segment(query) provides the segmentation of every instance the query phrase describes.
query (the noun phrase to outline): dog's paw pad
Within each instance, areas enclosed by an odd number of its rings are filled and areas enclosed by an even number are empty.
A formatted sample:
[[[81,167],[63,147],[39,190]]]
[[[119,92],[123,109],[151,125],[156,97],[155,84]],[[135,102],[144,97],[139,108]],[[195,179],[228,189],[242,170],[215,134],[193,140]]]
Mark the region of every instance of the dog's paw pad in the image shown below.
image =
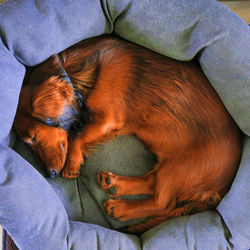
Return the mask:
[[[97,180],[100,185],[102,189],[106,190],[110,188],[112,184],[112,178],[115,176],[111,173],[107,172],[104,171],[97,174]]]
[[[109,193],[115,195],[117,192],[117,188],[113,186],[109,188],[108,191]]]
[[[114,217],[114,213],[115,207],[110,207],[107,211],[106,209],[107,214],[111,217]]]
[[[110,217],[114,217],[115,206],[114,202],[115,204],[115,199],[109,199],[111,200],[106,200],[108,201],[104,202],[103,207],[105,211]]]
[[[107,178],[105,180],[108,185],[112,184],[111,183],[111,181],[109,177],[105,177]]]
[[[120,188],[119,177],[116,175],[112,173],[103,171],[97,174],[97,180],[99,184],[102,189],[110,194],[114,197],[116,197],[120,195],[120,191],[119,193]]]

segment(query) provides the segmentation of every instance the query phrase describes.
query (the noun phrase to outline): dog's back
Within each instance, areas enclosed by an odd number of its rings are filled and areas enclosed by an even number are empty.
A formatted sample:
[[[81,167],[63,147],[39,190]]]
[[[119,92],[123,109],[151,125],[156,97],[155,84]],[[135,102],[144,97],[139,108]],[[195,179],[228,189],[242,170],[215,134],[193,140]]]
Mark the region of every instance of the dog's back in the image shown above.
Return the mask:
[[[103,119],[107,119],[107,131],[111,132],[115,130],[117,134],[134,134],[146,144],[152,152],[156,154],[160,163],[155,167],[159,188],[168,192],[172,192],[170,196],[175,198],[177,203],[189,200],[205,202],[211,207],[215,207],[228,189],[237,171],[241,152],[240,132],[218,96],[198,66],[194,63],[176,61],[140,47],[113,37],[102,39],[91,39],[81,45],[89,61],[95,69],[87,72],[83,71],[78,75],[86,79],[96,79],[93,89],[87,96],[87,104],[93,112],[102,113]],[[169,197],[165,193],[164,204]],[[171,188],[169,183],[174,183]],[[204,209],[202,204],[199,208]]]
[[[223,194],[230,183],[237,170],[240,156],[240,135],[239,130],[232,119],[218,96],[198,66],[194,63],[177,61],[160,55],[151,51],[111,36],[112,37],[90,39],[82,43],[77,49],[69,50],[65,52],[65,66],[73,79],[96,79],[92,90],[88,92],[87,103],[91,110],[101,112],[107,116],[110,124],[110,132],[113,124],[118,133],[129,133],[137,135],[161,160],[166,159],[169,166],[171,161],[180,166],[179,180],[182,187],[192,193],[190,186],[197,192],[196,180],[198,186],[208,190],[213,189]],[[75,74],[76,69],[74,57],[76,50],[79,55],[77,65],[88,65],[86,70],[79,71]],[[76,81],[81,87],[86,88],[80,81]],[[175,166],[175,171],[179,167]]]

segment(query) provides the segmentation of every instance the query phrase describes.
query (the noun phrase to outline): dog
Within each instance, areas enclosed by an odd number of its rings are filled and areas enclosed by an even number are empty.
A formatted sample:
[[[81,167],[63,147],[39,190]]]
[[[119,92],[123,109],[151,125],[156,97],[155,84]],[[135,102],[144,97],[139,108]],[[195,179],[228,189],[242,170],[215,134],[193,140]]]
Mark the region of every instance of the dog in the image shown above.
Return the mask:
[[[21,91],[14,127],[20,137],[33,148],[47,166],[50,177],[54,177],[62,171],[62,176],[66,178],[75,178],[79,176],[81,166],[93,146],[117,135],[134,135],[140,139],[150,151],[157,155],[157,163],[151,171],[144,175],[135,177],[122,176],[104,171],[98,173],[97,179],[102,189],[108,192],[115,186],[117,192],[102,205],[108,215],[121,221],[139,218],[147,218],[144,222],[127,227],[127,232],[140,233],[174,217],[215,208],[229,189],[238,168],[241,155],[241,132],[225,108],[217,93],[209,83],[199,66],[192,62],[182,62],[171,59],[112,35],[106,35],[85,40],[52,57],[31,71]],[[135,195],[146,194],[150,198],[139,200],[121,200],[120,195]]]

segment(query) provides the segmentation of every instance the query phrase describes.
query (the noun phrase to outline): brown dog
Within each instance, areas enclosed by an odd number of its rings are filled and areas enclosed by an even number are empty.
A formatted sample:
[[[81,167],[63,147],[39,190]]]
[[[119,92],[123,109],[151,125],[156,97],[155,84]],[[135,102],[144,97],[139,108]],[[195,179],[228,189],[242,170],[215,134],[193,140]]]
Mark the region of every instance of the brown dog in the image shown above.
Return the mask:
[[[33,70],[22,90],[14,126],[17,132],[40,156],[47,166],[52,178],[62,170],[63,177],[74,178],[78,176],[83,159],[82,154],[87,157],[90,148],[108,138],[122,134],[133,134],[143,141],[148,148],[157,155],[158,162],[152,171],[143,176],[135,177],[126,177],[106,172],[98,173],[98,180],[103,190],[109,191],[111,187],[116,187],[115,199],[110,199],[104,203],[104,208],[109,215],[122,221],[138,218],[151,217],[144,222],[127,228],[132,232],[142,232],[170,218],[216,207],[223,196],[228,190],[237,171],[241,153],[240,132],[201,70],[193,63],[176,61],[160,55],[141,47],[112,36],[104,36],[86,40],[54,56]],[[136,194],[149,194],[150,198],[142,200],[125,200],[116,198],[121,195],[134,195]],[[67,136],[75,121],[81,121],[81,126],[77,125],[80,131],[68,140]]]

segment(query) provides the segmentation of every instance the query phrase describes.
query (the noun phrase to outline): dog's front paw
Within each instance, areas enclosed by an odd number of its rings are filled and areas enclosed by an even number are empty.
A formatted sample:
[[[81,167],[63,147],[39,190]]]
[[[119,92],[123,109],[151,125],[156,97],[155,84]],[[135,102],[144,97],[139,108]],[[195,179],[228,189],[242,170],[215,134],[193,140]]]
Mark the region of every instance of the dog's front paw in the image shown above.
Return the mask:
[[[69,144],[67,157],[66,162],[64,168],[62,172],[62,177],[67,178],[76,178],[80,175],[81,165],[83,165],[84,162],[83,153],[80,140],[71,140]]]
[[[80,173],[80,167],[79,169],[75,168],[67,167],[67,165],[66,165],[62,172],[62,177],[67,178],[75,178],[79,177]]]
[[[81,157],[77,156],[76,157],[72,156],[67,158],[65,166],[62,172],[62,177],[67,178],[76,178],[80,175],[81,165],[83,165],[83,161],[82,154],[80,154]]]

